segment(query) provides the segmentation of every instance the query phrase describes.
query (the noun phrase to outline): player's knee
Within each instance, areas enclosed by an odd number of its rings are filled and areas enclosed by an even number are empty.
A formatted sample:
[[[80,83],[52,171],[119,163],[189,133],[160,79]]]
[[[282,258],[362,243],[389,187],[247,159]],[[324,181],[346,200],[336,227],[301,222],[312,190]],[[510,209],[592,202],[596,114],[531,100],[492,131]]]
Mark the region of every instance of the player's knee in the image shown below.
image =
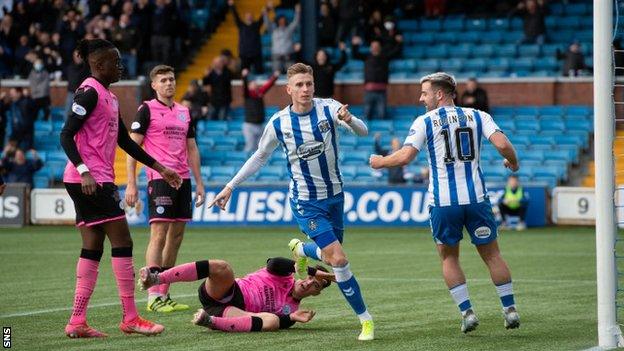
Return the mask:
[[[209,274],[210,278],[214,278],[225,277],[233,276],[233,271],[231,267],[228,262],[221,260],[209,260]]]
[[[336,267],[340,267],[344,266],[348,264],[348,261],[344,253],[339,253],[328,256],[329,257],[324,257],[328,264],[329,263],[331,266]]]

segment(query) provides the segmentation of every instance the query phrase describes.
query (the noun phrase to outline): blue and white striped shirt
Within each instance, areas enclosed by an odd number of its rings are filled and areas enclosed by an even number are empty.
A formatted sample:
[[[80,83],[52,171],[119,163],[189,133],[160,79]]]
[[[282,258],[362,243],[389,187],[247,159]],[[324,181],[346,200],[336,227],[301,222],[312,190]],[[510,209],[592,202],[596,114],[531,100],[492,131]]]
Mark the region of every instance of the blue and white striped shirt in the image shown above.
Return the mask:
[[[322,99],[314,98],[311,111],[304,115],[297,114],[288,106],[272,116],[266,126],[259,142],[258,151],[264,155],[270,155],[276,147],[280,144],[287,158],[287,168],[291,179],[289,188],[291,198],[298,200],[322,200],[333,196],[342,192],[342,179],[338,164],[338,134],[336,127],[341,126],[354,133],[354,128],[337,118],[337,112],[342,105],[333,99]],[[366,133],[366,126],[359,120],[354,117],[350,124]]]
[[[482,202],[487,192],[483,175],[480,166],[480,153],[483,136],[487,139],[499,128],[488,113],[470,108],[466,108],[451,106],[446,106],[428,112],[416,118],[411,127],[404,144],[412,146],[421,151],[425,146],[428,150],[429,170],[429,203],[435,207],[444,206],[472,204]]]

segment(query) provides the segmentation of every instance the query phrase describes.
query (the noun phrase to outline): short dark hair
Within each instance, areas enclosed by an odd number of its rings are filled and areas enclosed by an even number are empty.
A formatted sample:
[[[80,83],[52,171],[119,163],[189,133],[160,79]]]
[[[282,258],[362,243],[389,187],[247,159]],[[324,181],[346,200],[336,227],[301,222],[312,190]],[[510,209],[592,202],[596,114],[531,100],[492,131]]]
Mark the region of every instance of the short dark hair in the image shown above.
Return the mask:
[[[437,73],[430,74],[421,78],[420,83],[430,82],[433,87],[438,90],[442,90],[445,94],[450,96],[455,97],[456,93],[456,88],[457,84],[454,77],[448,73],[442,72],[435,72]]]
[[[80,57],[87,62],[89,55],[105,50],[113,49],[116,47],[112,43],[106,40],[102,39],[83,39],[78,43],[77,48]]]
[[[173,67],[166,65],[156,65],[150,72],[150,77],[151,81],[154,81],[157,75],[163,74],[170,73],[170,72],[175,74],[175,71]]]

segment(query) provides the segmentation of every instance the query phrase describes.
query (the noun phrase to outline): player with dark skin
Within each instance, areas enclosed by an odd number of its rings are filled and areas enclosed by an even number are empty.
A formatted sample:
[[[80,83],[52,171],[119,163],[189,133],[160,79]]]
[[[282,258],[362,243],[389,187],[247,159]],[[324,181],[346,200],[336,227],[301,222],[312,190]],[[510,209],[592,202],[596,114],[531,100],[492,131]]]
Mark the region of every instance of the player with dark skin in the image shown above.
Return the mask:
[[[91,250],[103,250],[104,236],[108,236],[112,247],[131,247],[133,244],[126,219],[121,219],[115,221],[107,222],[97,226],[81,226],[80,229],[82,237],[83,248]],[[120,54],[118,49],[111,49],[89,55],[88,61],[92,76],[101,82],[108,88],[111,84],[120,80],[123,70]],[[181,183],[181,179],[178,174],[157,162],[153,166],[154,169],[163,175],[163,178],[174,187],[178,188]],[[82,192],[88,196],[96,193],[98,184],[88,171],[81,175]]]

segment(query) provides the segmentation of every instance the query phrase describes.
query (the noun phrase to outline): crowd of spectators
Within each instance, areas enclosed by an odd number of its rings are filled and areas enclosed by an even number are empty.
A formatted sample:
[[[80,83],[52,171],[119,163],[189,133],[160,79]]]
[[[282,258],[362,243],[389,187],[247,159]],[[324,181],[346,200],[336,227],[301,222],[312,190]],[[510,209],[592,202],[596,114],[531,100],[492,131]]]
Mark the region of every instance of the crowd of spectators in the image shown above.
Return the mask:
[[[83,38],[100,38],[109,40],[119,48],[126,71],[124,76],[133,78],[143,71],[141,67],[149,62],[170,63],[178,59],[171,54],[186,52],[190,44],[190,5],[188,1],[158,0],[119,0],[97,1],[45,0],[16,0],[12,2],[4,0],[3,15],[0,24],[0,78],[27,78],[35,66],[43,68],[35,70],[41,75],[47,73],[51,80],[68,78],[67,68],[73,63],[73,53],[79,40]]]

